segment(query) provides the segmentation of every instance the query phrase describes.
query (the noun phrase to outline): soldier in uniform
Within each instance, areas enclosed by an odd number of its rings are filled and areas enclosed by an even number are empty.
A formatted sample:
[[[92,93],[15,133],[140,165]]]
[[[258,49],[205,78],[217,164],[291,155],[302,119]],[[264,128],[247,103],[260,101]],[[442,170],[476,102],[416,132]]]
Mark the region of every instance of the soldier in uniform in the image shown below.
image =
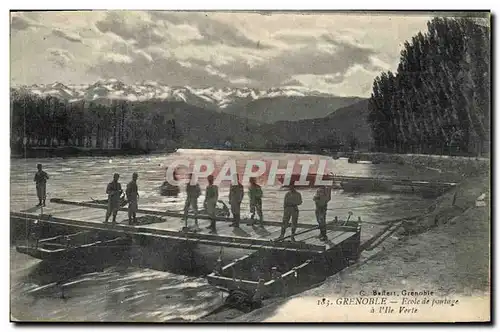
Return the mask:
[[[136,213],[138,209],[138,198],[139,200],[138,188],[137,184],[138,174],[133,172],[132,181],[127,184],[126,190],[126,194],[129,207],[128,208],[128,215],[129,223],[130,225],[135,224],[137,224]]]
[[[198,211],[198,204],[197,206],[198,199],[201,193],[201,191],[200,187],[198,183],[194,184],[191,183],[192,175],[192,173],[189,177],[189,181],[186,186],[186,195],[187,195],[184,208],[184,219],[187,223],[187,215],[190,207],[194,210],[196,227],[198,227],[198,221],[197,217]]]
[[[231,208],[231,212],[233,215],[233,223],[230,225],[234,227],[239,227],[240,219],[240,208],[241,204],[244,194],[244,190],[242,184],[240,183],[238,175],[236,175],[236,184],[232,184],[230,188],[229,197],[229,201]]]
[[[44,171],[42,169],[42,164],[37,164],[37,168],[38,170],[34,177],[34,181],[36,184],[36,188],[37,196],[39,200],[39,204],[36,206],[45,206],[46,196],[46,183],[49,178],[48,174]]]
[[[302,204],[302,198],[300,193],[296,190],[293,182],[289,185],[289,190],[286,194],[284,200],[284,208],[283,223],[280,235],[278,239],[282,239],[284,236],[289,223],[290,219],[292,220],[291,233],[291,241],[295,241],[294,236],[296,231],[298,220],[299,215],[299,211],[298,206]]]
[[[115,173],[113,177],[113,181],[108,184],[107,187],[106,192],[108,196],[108,207],[105,220],[105,223],[107,223],[112,213],[113,216],[112,223],[116,223],[116,218],[118,211],[120,207],[120,197],[123,192],[120,183],[118,182],[119,178],[119,174]]]
[[[211,231],[216,231],[216,206],[218,199],[218,187],[212,183],[215,181],[213,175],[209,175],[207,178],[209,184],[206,189],[205,199],[204,204],[206,207],[207,214],[209,215],[211,223],[208,227]]]
[[[255,216],[256,211],[260,220],[260,225],[263,226],[262,200],[263,194],[261,187],[256,181],[256,177],[252,177],[249,181],[250,181],[250,186],[248,192],[250,200],[250,209],[252,222],[250,225],[254,224],[253,220]]]
[[[326,215],[328,207],[328,203],[331,199],[331,188],[326,186],[318,188],[318,189],[313,199],[315,203],[315,210],[316,218],[320,228],[320,240],[327,241],[326,228]]]

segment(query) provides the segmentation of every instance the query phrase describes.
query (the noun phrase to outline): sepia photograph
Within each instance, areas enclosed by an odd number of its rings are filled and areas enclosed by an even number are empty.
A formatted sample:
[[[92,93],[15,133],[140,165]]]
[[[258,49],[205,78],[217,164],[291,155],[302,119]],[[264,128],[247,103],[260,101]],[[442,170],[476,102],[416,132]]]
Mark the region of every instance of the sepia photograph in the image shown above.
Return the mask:
[[[491,225],[492,13],[485,11],[147,10],[9,10],[10,97],[10,188],[9,317],[11,323],[273,323],[380,323],[491,322]]]

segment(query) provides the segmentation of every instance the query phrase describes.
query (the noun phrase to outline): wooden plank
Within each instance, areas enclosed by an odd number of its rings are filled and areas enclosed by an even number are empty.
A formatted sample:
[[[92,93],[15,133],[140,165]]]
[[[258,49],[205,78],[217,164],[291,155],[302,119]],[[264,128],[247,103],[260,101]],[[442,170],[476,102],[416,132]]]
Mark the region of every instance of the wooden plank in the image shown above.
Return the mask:
[[[313,236],[306,239],[306,243],[314,245],[325,245],[329,242],[330,242],[337,237],[347,232],[339,231],[329,231],[331,232],[327,232],[327,234],[328,240],[325,242],[320,240],[318,234],[313,235]]]
[[[301,269],[311,264],[311,260],[308,260],[303,263],[299,265],[292,268],[288,271],[283,274],[282,273],[282,278],[286,278],[286,277],[290,276],[296,272],[300,272],[300,268]]]
[[[350,238],[350,237],[355,236],[356,233],[353,233],[347,232],[343,234],[342,234],[339,236],[337,236],[333,239],[328,239],[330,240],[326,242],[327,248],[327,250],[329,250]]]
[[[311,243],[315,242],[320,246],[322,242],[319,239],[319,231],[320,233],[319,225],[316,225],[316,229],[313,231],[313,229],[307,230],[300,233],[294,238],[298,241],[299,241]],[[328,223],[325,225],[328,226]],[[315,231],[317,231],[317,232],[313,232]],[[339,231],[342,232],[344,231]]]
[[[62,238],[68,237],[72,237],[80,235],[87,233],[90,233],[90,231],[86,230],[88,231],[83,231],[67,235],[61,235],[49,238],[41,239],[38,242],[39,244],[50,241],[56,240]]]
[[[79,226],[83,226],[114,231],[129,232],[145,232],[173,236],[181,236],[186,239],[196,238],[202,240],[208,240],[212,244],[216,243],[217,241],[244,244],[251,246],[267,245],[274,247],[287,247],[311,250],[324,250],[325,246],[311,246],[301,243],[288,243],[272,242],[268,240],[238,237],[232,237],[207,234],[193,233],[189,232],[183,233],[176,231],[161,229],[154,229],[150,228],[116,224],[117,225],[98,224],[94,222],[81,221],[70,219],[58,218],[48,215],[39,216],[22,213],[11,212],[11,217],[13,216],[18,218],[43,220],[49,222],[61,223],[79,227]]]
[[[333,246],[337,245],[341,243],[346,240],[355,235],[355,233],[346,232],[342,234],[339,236],[337,236],[329,241],[333,243]]]
[[[243,256],[234,260],[230,263],[223,267],[222,266],[222,271],[225,271],[231,268],[238,263],[246,259],[251,257],[251,255],[249,254],[244,256]]]
[[[379,239],[378,239],[368,247],[364,246],[363,250],[371,251],[372,250],[382,243],[386,238],[390,236],[394,233],[401,227],[403,226],[404,222],[401,222],[387,232],[384,236]]]
[[[325,245],[324,242],[320,241],[319,239],[319,235],[320,233],[318,228],[317,232],[313,232],[306,234],[306,235],[303,239],[299,239],[299,240],[308,244],[319,245]]]
[[[397,224],[390,224],[382,229],[382,230],[378,232],[373,236],[369,239],[364,242],[360,245],[360,251],[364,251],[365,249],[369,247],[382,236],[391,229],[394,225],[399,225]],[[403,223],[402,221],[401,224]]]
[[[282,228],[272,226],[268,227],[262,228],[258,226],[254,227],[241,223],[239,229],[233,228],[224,228],[226,233],[217,232],[221,234],[233,236],[231,235],[237,235],[243,232],[249,235],[247,236],[253,238],[267,239],[271,239],[275,238],[274,233],[279,233]]]
[[[316,237],[318,237],[320,231],[318,230],[320,229],[317,229],[304,234],[302,234],[296,235],[295,238],[296,241],[300,241],[305,243],[309,243],[311,242],[310,239]]]
[[[85,202],[75,202],[56,198],[49,200],[53,203],[69,205],[73,205],[92,208],[101,209],[107,209],[107,206],[100,204],[91,203]],[[138,209],[137,213],[154,215],[167,216],[181,218],[183,217],[183,214],[177,212],[167,211],[159,211],[142,209]],[[267,226],[272,226],[281,227],[282,223],[283,222],[263,221],[263,224]],[[327,229],[343,229],[347,230],[354,227],[330,225],[327,225]],[[316,227],[318,226],[314,224],[310,224],[298,223],[297,227],[300,228],[307,228],[307,229]],[[217,217],[216,220],[223,222],[233,222],[232,218]],[[198,220],[209,220],[210,218],[206,215],[198,215]],[[128,208],[122,207],[118,211],[128,212]],[[194,215],[188,214],[188,219],[194,219]]]
[[[208,276],[210,278],[217,279],[229,282],[236,282],[235,286],[239,283],[247,285],[249,285],[255,286],[259,283],[256,281],[254,281],[236,278],[235,279],[218,275],[212,275],[212,274]]]

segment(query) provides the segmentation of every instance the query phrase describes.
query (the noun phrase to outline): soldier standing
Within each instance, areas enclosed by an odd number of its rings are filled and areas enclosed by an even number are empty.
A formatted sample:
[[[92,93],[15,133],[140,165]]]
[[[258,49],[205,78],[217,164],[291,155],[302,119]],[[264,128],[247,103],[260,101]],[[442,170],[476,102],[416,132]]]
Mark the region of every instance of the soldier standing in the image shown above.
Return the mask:
[[[244,190],[242,184],[240,183],[238,175],[236,175],[236,184],[231,185],[229,195],[229,202],[231,207],[231,211],[233,215],[233,223],[230,225],[234,227],[239,227],[240,219],[240,208],[241,204],[244,194]]]
[[[46,183],[49,178],[48,174],[44,171],[42,169],[42,164],[37,164],[37,168],[38,170],[34,177],[34,181],[36,184],[36,188],[37,196],[39,200],[39,204],[36,206],[45,206],[46,196]]]
[[[139,198],[137,182],[138,176],[138,174],[134,172],[132,177],[132,181],[127,184],[126,191],[127,200],[129,205],[128,210],[128,215],[129,223],[130,225],[135,224],[137,224],[136,213],[138,209],[138,198]]]
[[[302,198],[300,193],[296,190],[293,182],[289,185],[289,190],[286,194],[284,200],[284,208],[283,223],[280,235],[278,239],[282,239],[284,236],[290,220],[292,218],[291,235],[291,241],[295,241],[295,237],[294,239],[298,221],[299,211],[298,206],[302,204]]]
[[[318,189],[313,199],[315,203],[315,211],[316,217],[320,230],[320,240],[324,241],[328,240],[326,233],[326,215],[328,207],[328,203],[331,199],[331,188],[325,186],[318,188]]]
[[[108,184],[107,187],[106,192],[108,196],[108,207],[105,220],[105,223],[107,223],[111,214],[113,215],[112,224],[116,223],[116,218],[118,211],[120,207],[120,197],[123,192],[120,183],[118,182],[119,178],[119,174],[115,173],[113,177],[113,181]]]
[[[189,177],[189,181],[186,186],[186,193],[187,195],[184,208],[184,219],[186,223],[187,221],[187,215],[190,207],[194,210],[196,227],[198,227],[198,221],[197,217],[198,211],[198,207],[197,205],[198,199],[201,193],[201,191],[200,187],[198,183],[193,184],[191,183],[192,175],[192,173]]]
[[[250,200],[250,209],[252,222],[248,225],[254,225],[253,221],[255,216],[256,211],[260,220],[260,225],[263,226],[262,200],[263,194],[261,186],[257,184],[255,176],[250,179],[250,185],[248,193]]]
[[[207,214],[209,215],[211,223],[207,228],[212,231],[216,231],[216,206],[218,199],[218,187],[212,183],[215,181],[213,175],[209,175],[207,179],[209,184],[206,189],[205,199],[204,204],[206,207]]]

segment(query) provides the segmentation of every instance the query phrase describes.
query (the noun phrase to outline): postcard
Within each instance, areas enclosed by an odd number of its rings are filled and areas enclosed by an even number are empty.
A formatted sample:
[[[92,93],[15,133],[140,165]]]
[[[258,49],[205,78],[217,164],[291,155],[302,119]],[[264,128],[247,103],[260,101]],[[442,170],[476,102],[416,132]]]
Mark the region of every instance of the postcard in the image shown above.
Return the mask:
[[[79,11],[10,11],[10,161],[10,316],[11,322],[235,323],[300,322],[360,323],[373,322],[491,322],[491,180],[491,12],[269,11],[191,11],[83,10]]]

